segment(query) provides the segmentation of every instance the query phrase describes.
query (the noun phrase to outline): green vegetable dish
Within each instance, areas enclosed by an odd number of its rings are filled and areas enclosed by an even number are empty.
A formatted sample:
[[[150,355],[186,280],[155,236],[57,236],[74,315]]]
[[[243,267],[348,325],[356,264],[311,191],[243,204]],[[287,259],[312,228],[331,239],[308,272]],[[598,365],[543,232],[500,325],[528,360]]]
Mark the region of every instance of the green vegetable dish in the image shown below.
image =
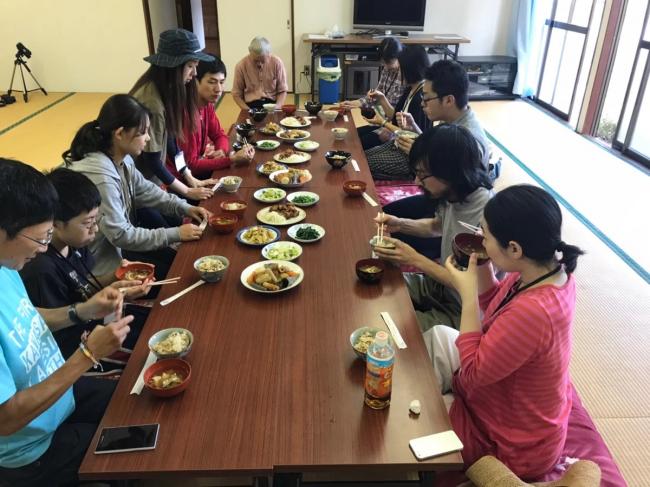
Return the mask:
[[[273,149],[278,146],[274,143],[272,142],[261,142],[258,147],[262,149]]]
[[[320,237],[319,232],[311,226],[307,226],[299,229],[296,233],[296,237],[303,240],[314,240]]]
[[[306,195],[301,195],[294,197],[292,200],[293,203],[302,204],[307,204],[315,202],[316,200],[314,197]]]
[[[268,189],[264,191],[260,194],[263,199],[271,200],[275,200],[283,197],[284,196],[284,192],[280,190],[276,189]]]

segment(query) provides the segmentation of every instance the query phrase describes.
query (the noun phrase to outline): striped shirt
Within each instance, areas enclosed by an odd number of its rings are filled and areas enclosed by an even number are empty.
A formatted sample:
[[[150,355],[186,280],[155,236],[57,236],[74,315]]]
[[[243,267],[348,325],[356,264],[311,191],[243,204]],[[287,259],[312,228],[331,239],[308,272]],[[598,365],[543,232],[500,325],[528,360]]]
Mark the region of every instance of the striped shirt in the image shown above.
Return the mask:
[[[569,371],[572,339],[571,333],[575,302],[575,283],[571,275],[563,286],[544,285],[519,293],[497,313],[496,309],[519,276],[511,273],[499,285],[480,296],[480,305],[484,315],[482,332],[462,333],[456,341],[461,365],[454,378],[452,387],[456,398],[449,413],[453,427],[464,443],[463,457],[468,466],[484,455],[494,455],[522,478],[535,478],[551,470],[561,455],[565,442],[571,405],[571,385]]]

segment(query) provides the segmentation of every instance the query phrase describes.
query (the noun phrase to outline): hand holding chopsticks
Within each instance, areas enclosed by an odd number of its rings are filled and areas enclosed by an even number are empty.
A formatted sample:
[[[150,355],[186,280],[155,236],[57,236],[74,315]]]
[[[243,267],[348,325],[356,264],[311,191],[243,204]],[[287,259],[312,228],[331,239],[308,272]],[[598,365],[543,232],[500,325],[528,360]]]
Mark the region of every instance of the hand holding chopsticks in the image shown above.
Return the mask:
[[[145,283],[146,287],[153,286],[157,286],[169,284],[173,284],[178,283],[179,279],[180,281],[180,276],[163,280],[159,281],[149,282],[151,283]],[[132,288],[133,287],[120,287],[118,290],[123,293],[126,292]]]

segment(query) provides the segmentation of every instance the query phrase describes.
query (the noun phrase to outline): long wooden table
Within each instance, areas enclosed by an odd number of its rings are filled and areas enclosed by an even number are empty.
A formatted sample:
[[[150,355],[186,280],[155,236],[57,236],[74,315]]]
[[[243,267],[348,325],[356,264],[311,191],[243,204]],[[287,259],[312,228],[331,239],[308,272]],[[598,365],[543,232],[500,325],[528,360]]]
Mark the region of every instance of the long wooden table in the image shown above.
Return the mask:
[[[238,244],[234,234],[218,235],[208,228],[200,241],[182,244],[169,275],[182,277],[178,285],[162,287],[158,300],[164,299],[198,280],[192,265],[196,258],[211,254],[225,255],[231,262],[223,281],[204,285],[165,307],[155,305],[80,469],[81,479],[157,478],[172,475],[193,477],[246,475],[265,476],[284,472],[372,470],[430,472],[461,469],[461,455],[451,454],[419,463],[408,448],[409,439],[450,429],[449,421],[400,270],[391,266],[379,285],[365,285],[356,279],[354,262],[370,256],[369,240],[376,231],[372,219],[378,212],[362,198],[347,197],[342,190],[343,180],[360,179],[368,182],[368,193],[377,200],[367,163],[352,121],[345,123],[340,116],[334,124],[312,119],[311,138],[322,144],[309,163],[297,166],[309,168],[314,177],[303,189],[316,191],[321,199],[316,206],[308,208],[306,221],[324,226],[326,234],[322,241],[303,245],[303,254],[297,262],[304,269],[305,279],[297,288],[275,296],[251,292],[240,283],[240,272],[251,263],[262,260],[259,249]],[[187,359],[193,366],[189,389],[175,398],[159,399],[144,391],[139,395],[128,395],[148,355],[147,340],[155,332],[174,325],[191,329],[196,341]],[[348,340],[351,332],[364,324],[384,328],[379,312],[389,311],[409,348],[396,351],[391,407],[378,412],[363,405],[365,364],[355,356]],[[150,451],[104,455],[93,454],[101,427],[160,422],[157,449]],[[240,227],[256,223],[255,213],[265,206],[251,198],[256,188],[273,185],[255,172],[255,164],[227,171],[245,177],[237,194],[218,193],[204,205],[217,213],[220,201],[235,196],[250,202]],[[330,148],[346,148],[358,162],[362,172],[355,172],[349,163],[343,170],[332,170],[322,155]],[[334,141],[330,128],[345,125],[350,131],[345,142]],[[419,399],[424,407],[419,417],[409,415],[408,406],[412,399]],[[256,152],[255,163],[271,159],[273,152]],[[272,116],[279,121],[281,112]]]

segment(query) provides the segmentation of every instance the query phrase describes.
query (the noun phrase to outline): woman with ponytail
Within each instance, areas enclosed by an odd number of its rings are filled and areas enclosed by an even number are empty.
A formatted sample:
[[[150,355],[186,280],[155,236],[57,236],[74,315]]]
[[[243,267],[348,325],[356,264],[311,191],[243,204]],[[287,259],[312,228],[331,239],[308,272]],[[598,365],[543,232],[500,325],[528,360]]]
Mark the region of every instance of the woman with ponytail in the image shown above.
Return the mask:
[[[426,332],[425,337],[443,393],[453,392],[450,418],[454,429],[464,444],[462,455],[468,466],[485,455],[494,455],[523,479],[534,479],[548,472],[557,464],[564,446],[571,407],[571,383],[569,373],[572,324],[575,305],[575,284],[572,274],[583,251],[561,240],[562,214],[556,201],[545,190],[529,185],[518,185],[504,189],[486,204],[482,221],[483,243],[491,262],[477,267],[477,255],[472,253],[467,271],[459,270],[450,256],[446,263],[449,279],[461,297],[462,307],[460,331],[444,326],[437,326]],[[500,283],[495,277],[493,266],[508,274]]]
[[[199,222],[208,217],[209,213],[205,209],[189,205],[185,200],[164,191],[144,177],[136,168],[133,159],[142,152],[149,138],[149,117],[147,109],[131,96],[121,94],[111,96],[101,108],[98,119],[87,123],[80,128],[74,138],[70,149],[63,154],[64,161],[70,169],[83,173],[97,186],[101,196],[101,202],[98,219],[99,235],[89,246],[95,258],[95,265],[92,271],[96,274],[112,273],[120,264],[122,257],[133,260],[142,260],[156,265],[156,278],[165,276],[176,252],[169,246],[178,242],[199,239],[202,233],[199,226],[190,223],[168,229],[157,211],[180,221],[186,215]],[[147,208],[149,221],[146,228],[140,224]],[[159,225],[152,224],[151,214],[158,215]]]

